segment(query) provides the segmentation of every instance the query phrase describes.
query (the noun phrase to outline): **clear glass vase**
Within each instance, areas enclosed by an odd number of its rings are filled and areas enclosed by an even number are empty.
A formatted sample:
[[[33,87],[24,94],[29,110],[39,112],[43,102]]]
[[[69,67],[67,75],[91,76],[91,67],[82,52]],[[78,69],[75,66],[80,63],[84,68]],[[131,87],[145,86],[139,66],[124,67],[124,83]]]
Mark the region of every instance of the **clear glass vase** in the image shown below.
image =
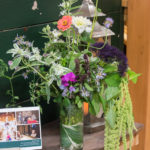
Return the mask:
[[[82,150],[83,148],[83,114],[82,109],[80,109],[75,105],[70,105],[67,107],[61,108],[60,111],[60,137],[61,141],[60,146],[60,150]]]

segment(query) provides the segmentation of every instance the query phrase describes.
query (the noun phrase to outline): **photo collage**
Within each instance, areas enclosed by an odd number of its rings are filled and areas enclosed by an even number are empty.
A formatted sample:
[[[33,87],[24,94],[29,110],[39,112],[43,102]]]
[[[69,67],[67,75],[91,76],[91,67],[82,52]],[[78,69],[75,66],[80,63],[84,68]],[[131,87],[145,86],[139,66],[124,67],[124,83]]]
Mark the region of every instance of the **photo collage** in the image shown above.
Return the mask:
[[[39,139],[41,138],[40,119],[40,115],[39,110],[30,110],[32,111],[26,110],[28,111],[24,110],[22,111],[18,110],[20,111],[8,112],[0,112],[0,142],[18,141],[30,140]]]

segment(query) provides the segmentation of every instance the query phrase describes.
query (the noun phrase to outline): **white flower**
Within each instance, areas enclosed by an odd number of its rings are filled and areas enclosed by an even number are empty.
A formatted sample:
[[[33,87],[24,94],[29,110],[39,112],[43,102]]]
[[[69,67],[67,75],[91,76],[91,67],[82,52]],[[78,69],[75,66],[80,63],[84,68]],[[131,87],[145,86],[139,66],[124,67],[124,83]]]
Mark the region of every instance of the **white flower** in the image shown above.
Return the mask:
[[[64,8],[68,8],[70,5],[69,1],[65,2],[64,2],[59,5],[60,7]]]
[[[72,19],[72,24],[77,28],[79,33],[81,34],[82,33],[85,31],[87,32],[91,32],[92,28],[92,22],[88,19],[84,17],[80,16],[75,16],[77,17],[73,16]]]
[[[52,33],[54,36],[54,38],[57,38],[62,35],[62,33],[55,29],[52,31]]]
[[[90,33],[92,31],[92,27],[86,27],[86,32]]]
[[[60,15],[63,16],[66,14],[66,11],[64,10],[60,12]]]

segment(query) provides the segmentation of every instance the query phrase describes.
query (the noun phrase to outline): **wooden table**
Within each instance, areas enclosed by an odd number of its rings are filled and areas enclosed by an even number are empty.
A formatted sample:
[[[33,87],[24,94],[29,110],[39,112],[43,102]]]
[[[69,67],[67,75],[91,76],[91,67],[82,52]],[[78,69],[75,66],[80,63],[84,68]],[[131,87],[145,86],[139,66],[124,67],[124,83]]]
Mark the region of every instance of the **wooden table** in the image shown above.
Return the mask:
[[[42,127],[43,141],[43,150],[59,150],[60,141],[59,130],[59,124],[58,122],[55,122],[47,124]],[[84,137],[84,149],[82,150],[104,150],[104,131],[100,131],[92,134],[86,134]],[[134,132],[134,137],[133,146],[138,145],[139,143],[139,133],[143,126],[142,124],[136,123],[137,132]],[[120,150],[123,150],[122,144],[120,147]]]

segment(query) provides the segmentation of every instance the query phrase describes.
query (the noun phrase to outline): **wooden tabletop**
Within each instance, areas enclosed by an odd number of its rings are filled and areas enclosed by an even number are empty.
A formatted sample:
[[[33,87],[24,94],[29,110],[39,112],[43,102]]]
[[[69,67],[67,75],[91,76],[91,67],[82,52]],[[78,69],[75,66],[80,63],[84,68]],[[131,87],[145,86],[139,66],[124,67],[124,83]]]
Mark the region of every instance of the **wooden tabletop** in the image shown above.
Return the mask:
[[[47,124],[42,127],[43,143],[43,150],[59,150],[60,144],[59,127],[59,122],[56,121],[56,122],[51,123]],[[104,131],[99,131],[101,132],[97,132],[92,134],[86,134],[84,137],[84,146],[83,150],[104,150]],[[143,127],[143,125],[138,123],[136,123],[137,132],[134,132],[134,136],[136,140],[134,145],[137,145],[138,143],[137,138],[138,138],[137,136],[140,131]]]

